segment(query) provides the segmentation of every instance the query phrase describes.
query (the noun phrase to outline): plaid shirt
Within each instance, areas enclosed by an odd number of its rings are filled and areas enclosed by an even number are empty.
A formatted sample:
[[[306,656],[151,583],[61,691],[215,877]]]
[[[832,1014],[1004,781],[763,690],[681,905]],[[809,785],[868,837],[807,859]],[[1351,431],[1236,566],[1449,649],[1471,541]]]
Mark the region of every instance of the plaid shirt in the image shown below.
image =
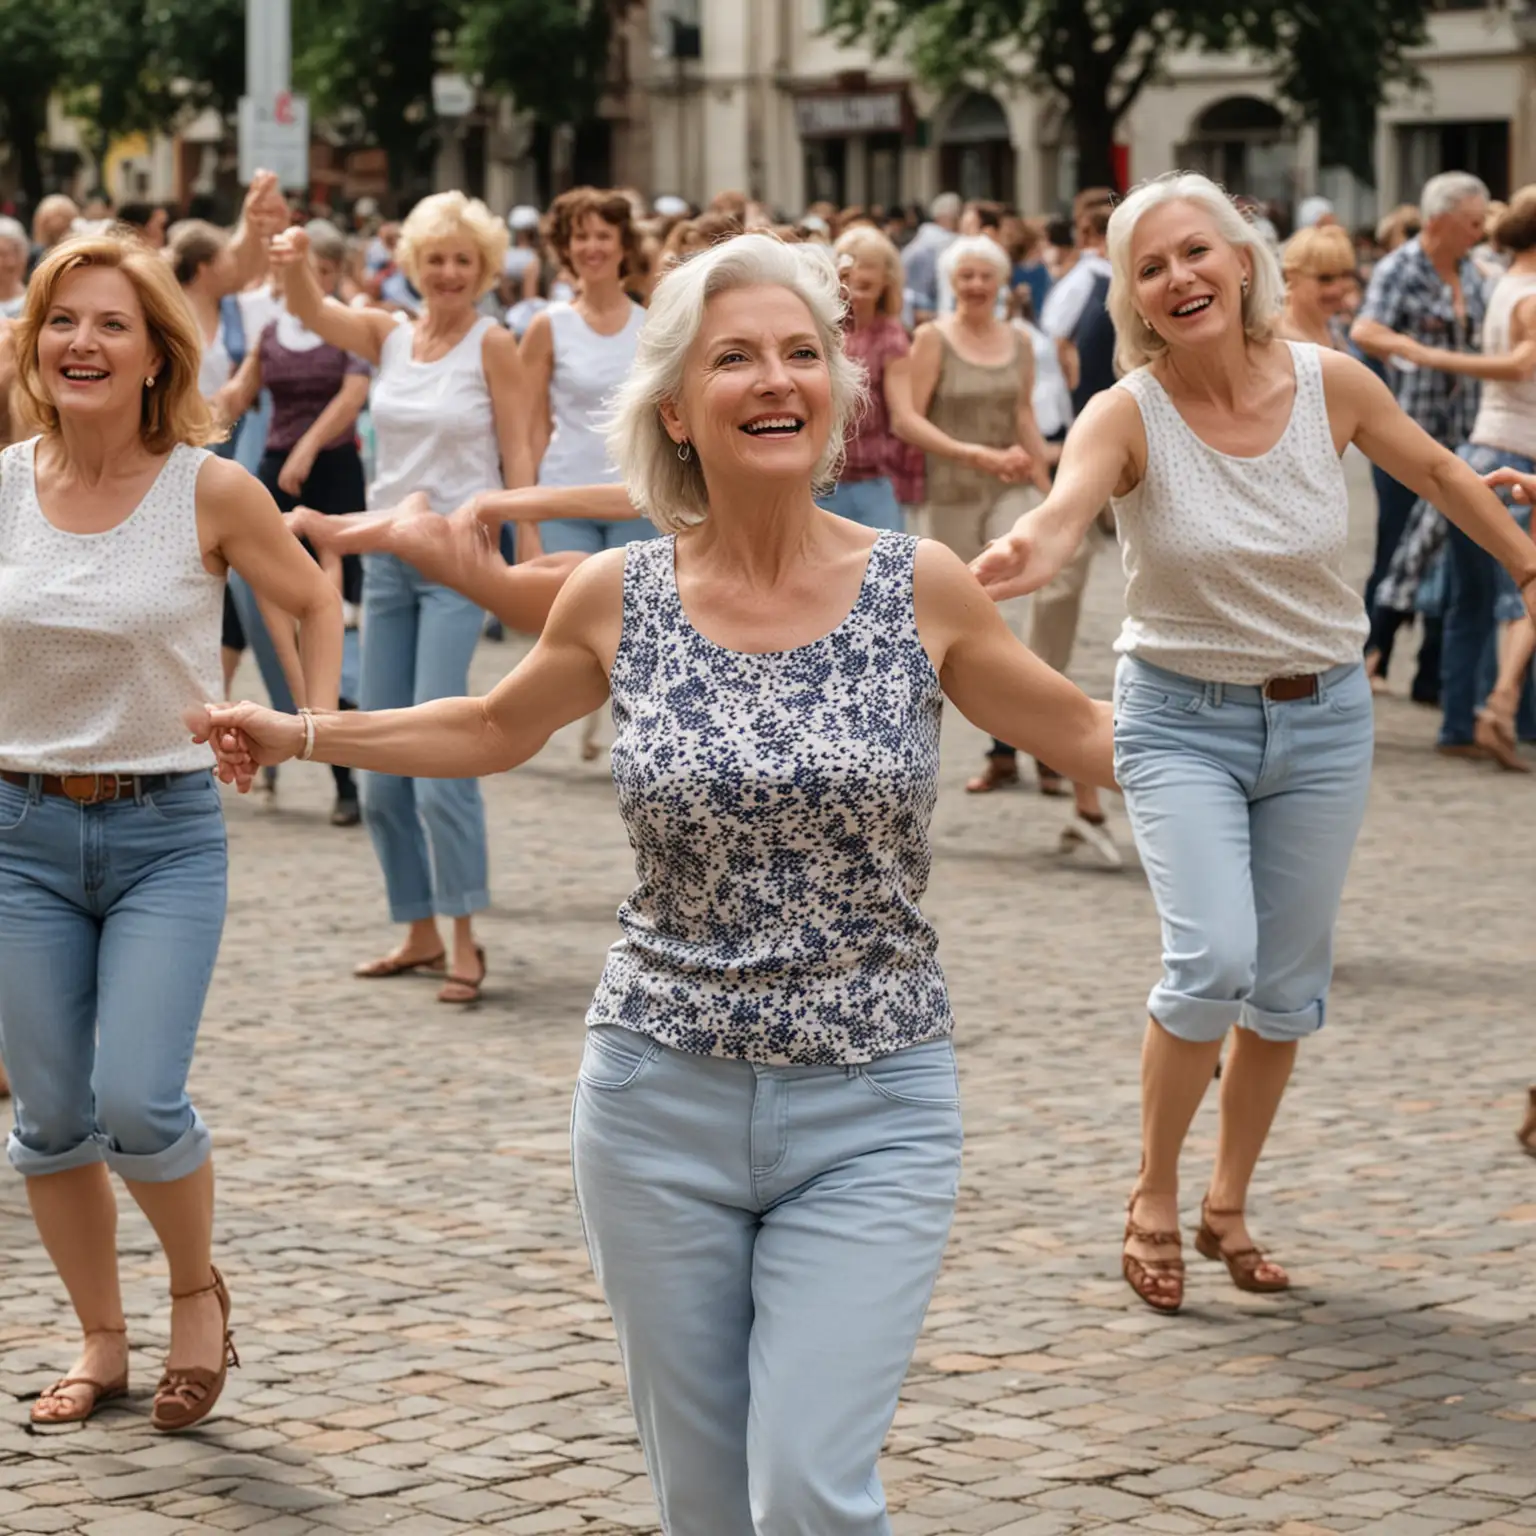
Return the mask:
[[[1360,314],[1431,348],[1478,352],[1486,309],[1483,279],[1470,258],[1464,258],[1459,268],[1465,318],[1457,320],[1452,293],[1415,237],[1384,257],[1374,268]],[[1403,411],[1441,443],[1454,449],[1469,438],[1478,409],[1480,389],[1477,380],[1422,367],[1409,371],[1387,364],[1387,378]]]

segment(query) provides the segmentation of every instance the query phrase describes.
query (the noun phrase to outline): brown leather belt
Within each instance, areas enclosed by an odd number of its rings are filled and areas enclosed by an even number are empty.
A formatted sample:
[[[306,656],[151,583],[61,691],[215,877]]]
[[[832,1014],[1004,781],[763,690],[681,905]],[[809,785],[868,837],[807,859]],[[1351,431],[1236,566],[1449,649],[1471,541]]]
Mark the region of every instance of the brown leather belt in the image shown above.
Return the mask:
[[[28,790],[36,779],[40,779],[42,794],[64,797],[82,805],[92,805],[159,791],[183,775],[163,773],[144,775],[106,773],[73,775],[36,775],[0,770],[0,781]]]
[[[1320,693],[1320,677],[1315,674],[1275,678],[1264,684],[1262,689],[1264,697],[1271,700],[1285,702],[1314,698]]]

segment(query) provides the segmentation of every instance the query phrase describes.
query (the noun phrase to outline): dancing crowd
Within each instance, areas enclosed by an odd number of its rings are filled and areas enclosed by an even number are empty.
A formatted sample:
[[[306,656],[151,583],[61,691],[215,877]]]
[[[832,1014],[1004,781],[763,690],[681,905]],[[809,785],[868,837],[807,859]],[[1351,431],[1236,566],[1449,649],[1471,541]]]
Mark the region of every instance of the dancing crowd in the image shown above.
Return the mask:
[[[793,224],[729,193],[703,212],[587,187],[503,219],[452,191],[361,237],[293,213],[269,175],[255,178],[233,232],[194,220],[79,229],[55,216],[1,287],[0,534],[0,1036],[15,1103],[9,1153],[84,1336],[78,1359],[32,1406],[36,1425],[78,1422],[129,1389],[112,1172],[155,1227],[169,1266],[172,1336],[152,1423],[185,1430],[215,1407],[234,1355],[230,1291],[215,1265],[212,1140],[185,1087],[224,920],[227,859],[220,784],[269,794],[290,759],[331,765],[336,825],[366,827],[399,937],[358,979],[434,972],[442,1004],[476,1003],[490,962],[473,929],[491,884],[479,777],[523,765],[575,721],[590,758],[611,709],[613,779],[638,873],[591,1002],[571,1128],[575,1185],[592,1262],[613,1315],[662,1526],[676,1536],[870,1536],[889,1531],[876,1465],[941,1262],[959,1184],[961,1127],[950,1004],[923,898],[945,699],[992,740],[971,793],[1017,783],[1024,753],[1042,794],[1071,796],[1061,850],[1119,866],[1105,798],[1118,790],[1162,926],[1163,970],[1146,1003],[1140,1168],[1129,1193],[1121,1268],[1137,1299],[1164,1314],[1184,1303],[1179,1161],[1192,1118],[1221,1064],[1219,1141],[1193,1241],[1243,1291],[1283,1292],[1291,1278],[1249,1230],[1247,1191],[1301,1044],[1325,1022],[1337,914],[1370,785],[1375,703],[1404,623],[1423,623],[1414,697],[1443,710],[1440,750],[1521,770],[1536,610],[1536,188],[1494,211],[1475,177],[1440,175],[1365,248],[1312,199],[1296,232],[1197,174],[1174,173],[1040,224],[945,194],[924,222],[818,207]],[[1126,608],[1112,702],[1090,700],[1066,677],[1094,553],[1119,540]],[[1345,580],[1350,448],[1375,465],[1379,542],[1366,594]],[[483,633],[536,636],[525,658],[484,698],[468,694],[469,663]],[[270,704],[225,701],[249,646]],[[1520,1142],[1536,1150],[1536,1091]]]

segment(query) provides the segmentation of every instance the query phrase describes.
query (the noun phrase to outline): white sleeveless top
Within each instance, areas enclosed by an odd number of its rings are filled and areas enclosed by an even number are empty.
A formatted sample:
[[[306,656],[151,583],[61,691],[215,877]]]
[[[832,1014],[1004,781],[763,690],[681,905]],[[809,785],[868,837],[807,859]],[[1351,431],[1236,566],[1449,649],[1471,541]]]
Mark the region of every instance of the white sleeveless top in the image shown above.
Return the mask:
[[[0,769],[63,774],[104,772],[149,773],[192,771],[212,766],[211,749],[192,744],[181,714],[188,706],[223,697],[219,646],[225,581],[204,568],[196,518],[196,482],[207,451],[177,445],[137,508],[114,528],[95,534],[64,533],[46,520],[35,490],[35,438],[0,451],[0,657],[4,657],[5,681],[0,690]]]
[[[1314,344],[1289,342],[1297,386],[1287,429],[1272,449],[1257,457],[1234,457],[1207,446],[1184,421],[1168,394],[1145,367],[1117,382],[1139,403],[1147,441],[1147,471],[1134,491],[1113,501],[1123,549],[1128,614],[1115,649],[1194,679],[1256,686],[1277,677],[1314,673],[1359,660],[1369,625],[1361,597],[1342,573],[1350,520],[1347,487],[1328,421],[1319,350]]]
[[[434,511],[449,513],[479,492],[503,487],[496,425],[482,359],[483,339],[495,321],[482,316],[444,357],[426,364],[412,359],[412,326],[402,321],[386,336],[370,396],[370,413],[376,440],[376,475],[366,497],[371,511],[392,508],[412,492],[425,492]]]
[[[603,437],[610,398],[627,377],[634,363],[645,311],[633,304],[624,328],[609,337],[594,331],[570,303],[554,303],[546,311],[552,332],[553,364],[548,394],[553,431],[538,471],[538,484],[558,486],[583,485],[615,481],[619,474],[609,459]]]
[[[1470,435],[1471,443],[1497,448],[1536,460],[1536,376],[1517,381],[1483,380],[1478,414]],[[1494,356],[1512,351],[1510,335],[1512,315],[1518,304],[1536,294],[1536,274],[1507,273],[1497,281],[1489,301],[1482,332],[1483,353]]]

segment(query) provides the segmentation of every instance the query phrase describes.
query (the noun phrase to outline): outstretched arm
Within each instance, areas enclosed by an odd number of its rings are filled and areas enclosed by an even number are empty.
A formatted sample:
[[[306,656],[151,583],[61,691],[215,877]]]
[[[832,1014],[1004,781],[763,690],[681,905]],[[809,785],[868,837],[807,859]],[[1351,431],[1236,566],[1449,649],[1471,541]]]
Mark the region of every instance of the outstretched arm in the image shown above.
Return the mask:
[[[487,696],[438,699],[409,709],[315,715],[313,760],[414,777],[471,778],[514,768],[535,755],[555,731],[599,707],[608,694],[607,670],[617,645],[622,613],[623,555],[618,551],[587,561],[556,602],[545,631],[524,661]],[[218,756],[221,776],[246,788],[256,767],[298,757],[306,740],[303,720],[245,703],[205,707],[188,715],[195,739],[211,741]]]
[[[1052,765],[1075,782],[1115,788],[1111,705],[1089,699],[1071,682],[1036,657],[1011,633],[993,602],[952,552],[926,539],[918,545],[915,573],[915,603],[919,632],[947,696],[968,720],[986,733]]]

